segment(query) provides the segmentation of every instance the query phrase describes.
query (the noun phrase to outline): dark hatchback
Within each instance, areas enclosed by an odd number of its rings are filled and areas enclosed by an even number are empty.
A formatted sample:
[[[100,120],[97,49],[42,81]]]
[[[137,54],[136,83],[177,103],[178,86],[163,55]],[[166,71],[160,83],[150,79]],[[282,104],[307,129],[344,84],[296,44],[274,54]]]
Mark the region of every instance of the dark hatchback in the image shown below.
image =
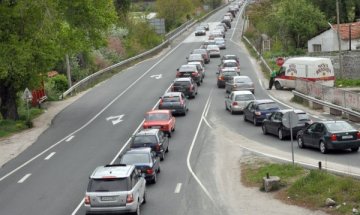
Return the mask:
[[[309,116],[305,111],[299,110],[288,109],[286,110],[281,110],[274,112],[267,116],[267,118],[263,121],[262,126],[262,130],[265,135],[269,133],[272,134],[277,135],[280,140],[282,140],[291,135],[290,129],[284,126],[283,124],[284,118],[284,114],[288,112],[293,111],[297,114],[298,120],[298,122],[296,126],[292,128],[292,133],[295,138],[296,136],[298,131],[299,131],[307,126],[312,123],[312,121]]]
[[[239,74],[235,68],[223,68],[225,69],[221,69],[218,73],[217,71],[217,84],[218,88],[224,88],[227,81],[233,80],[232,79],[232,77],[236,76],[240,75]]]
[[[120,164],[133,165],[144,175],[147,182],[151,182],[155,184],[157,181],[157,174],[160,173],[160,159],[156,154],[151,148],[135,148],[137,149],[132,149],[128,150],[125,154],[120,157]]]
[[[243,117],[244,121],[251,121],[256,127],[260,122],[261,124],[266,117],[268,113],[269,114],[280,110],[280,109],[277,103],[272,100],[268,99],[265,99],[261,100],[256,100],[251,102],[247,105],[243,111]]]
[[[184,77],[190,77],[196,82],[198,86],[200,86],[203,80],[203,77],[201,73],[197,69],[196,65],[192,65],[186,64],[188,65],[183,65],[179,68],[177,70],[176,76],[177,78]]]
[[[188,110],[188,104],[187,100],[185,96],[182,92],[167,92],[161,97],[160,98],[159,109],[166,109],[171,111],[173,115],[178,114],[186,115],[186,114]]]
[[[324,154],[331,150],[342,150],[349,149],[354,152],[358,152],[360,145],[360,132],[354,128],[348,123],[345,121],[323,121],[319,122],[316,122],[303,129],[299,131],[297,135],[299,148],[303,148],[308,147],[318,148]]]
[[[181,92],[186,96],[190,98],[195,98],[198,92],[198,87],[197,85],[192,78],[178,78],[176,79],[175,79],[171,87],[171,91],[174,92]]]

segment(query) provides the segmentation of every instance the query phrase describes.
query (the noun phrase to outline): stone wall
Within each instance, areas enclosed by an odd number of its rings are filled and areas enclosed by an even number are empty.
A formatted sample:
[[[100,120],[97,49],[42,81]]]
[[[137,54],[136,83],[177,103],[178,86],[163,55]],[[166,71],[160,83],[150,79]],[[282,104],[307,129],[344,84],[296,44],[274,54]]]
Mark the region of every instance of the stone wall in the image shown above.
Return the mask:
[[[343,78],[350,79],[360,79],[360,51],[356,50],[358,51],[344,51],[342,52]],[[321,52],[317,53],[308,53],[309,56],[323,57],[327,57],[331,59],[334,67],[336,77],[340,77],[340,72],[339,57],[338,52]]]

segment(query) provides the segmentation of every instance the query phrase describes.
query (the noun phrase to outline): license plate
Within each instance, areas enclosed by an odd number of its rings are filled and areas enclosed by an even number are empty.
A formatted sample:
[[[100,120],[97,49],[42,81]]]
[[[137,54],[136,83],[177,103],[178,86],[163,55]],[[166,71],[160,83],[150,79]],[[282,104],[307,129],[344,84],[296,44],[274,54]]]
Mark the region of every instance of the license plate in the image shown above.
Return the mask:
[[[349,136],[342,136],[342,139],[352,139],[354,137],[351,135],[347,135]]]
[[[187,73],[183,74],[184,78],[185,77],[191,76],[191,74]]]
[[[115,197],[113,196],[103,196],[102,198],[101,196],[101,201],[114,201],[115,199]]]

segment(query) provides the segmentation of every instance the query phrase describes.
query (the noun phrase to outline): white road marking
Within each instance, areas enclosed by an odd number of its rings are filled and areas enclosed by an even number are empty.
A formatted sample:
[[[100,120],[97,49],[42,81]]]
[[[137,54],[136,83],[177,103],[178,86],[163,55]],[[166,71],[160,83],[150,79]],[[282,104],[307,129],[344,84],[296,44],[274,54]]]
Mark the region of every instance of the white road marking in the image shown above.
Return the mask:
[[[72,136],[86,127],[96,119],[114,103],[128,91],[154,68],[159,64],[167,57],[177,49],[183,43],[180,43],[175,47],[168,53],[152,66],[137,79],[131,84],[121,93],[117,96],[102,109],[86,123],[82,126],[67,136],[60,140],[43,151],[37,155],[33,157],[7,174],[0,178],[0,182],[24,167],[36,159],[49,151],[53,148],[61,143],[65,140]]]
[[[27,174],[21,179],[16,183],[22,183],[26,180],[32,175],[30,174],[31,173]]]
[[[177,193],[175,194],[180,193],[182,185],[182,183],[177,183],[174,193]]]
[[[204,116],[205,118],[207,115],[212,101],[212,98],[211,97],[209,104],[206,109]]]
[[[190,159],[195,143],[203,121],[203,117],[206,109],[209,104],[212,93],[212,90],[211,90],[203,111],[202,116],[199,123],[195,134],[189,150],[187,157],[187,166],[189,171],[197,182],[208,197],[213,203],[214,201],[212,197],[206,188],[202,183],[198,177],[197,177],[192,168],[190,163]]]
[[[74,137],[73,135],[71,136],[67,139],[64,141],[69,142],[74,138]]]
[[[202,117],[202,118],[209,128],[210,127],[212,130],[213,128],[209,123],[205,117]]]
[[[162,74],[159,74],[155,75],[151,75],[150,78],[161,79],[162,78]]]
[[[56,152],[53,152],[49,154],[44,160],[49,160],[50,158],[56,154]]]
[[[124,116],[124,114],[117,116],[111,116],[106,118],[107,121],[111,120],[113,125],[115,125],[123,121],[122,119]]]

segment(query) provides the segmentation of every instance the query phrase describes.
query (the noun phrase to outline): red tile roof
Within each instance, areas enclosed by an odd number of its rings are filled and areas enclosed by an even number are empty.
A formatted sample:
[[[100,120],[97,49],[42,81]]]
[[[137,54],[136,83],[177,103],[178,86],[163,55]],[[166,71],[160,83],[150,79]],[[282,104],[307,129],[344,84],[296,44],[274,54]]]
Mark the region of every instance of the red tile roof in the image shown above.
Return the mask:
[[[350,29],[351,28],[351,38],[352,40],[360,38],[360,22],[356,22],[352,23],[344,23],[339,25],[340,31],[340,36],[342,40],[349,40],[349,31]],[[332,27],[336,32],[337,30],[337,24],[333,24]],[[349,25],[351,25],[351,27],[349,28]]]

